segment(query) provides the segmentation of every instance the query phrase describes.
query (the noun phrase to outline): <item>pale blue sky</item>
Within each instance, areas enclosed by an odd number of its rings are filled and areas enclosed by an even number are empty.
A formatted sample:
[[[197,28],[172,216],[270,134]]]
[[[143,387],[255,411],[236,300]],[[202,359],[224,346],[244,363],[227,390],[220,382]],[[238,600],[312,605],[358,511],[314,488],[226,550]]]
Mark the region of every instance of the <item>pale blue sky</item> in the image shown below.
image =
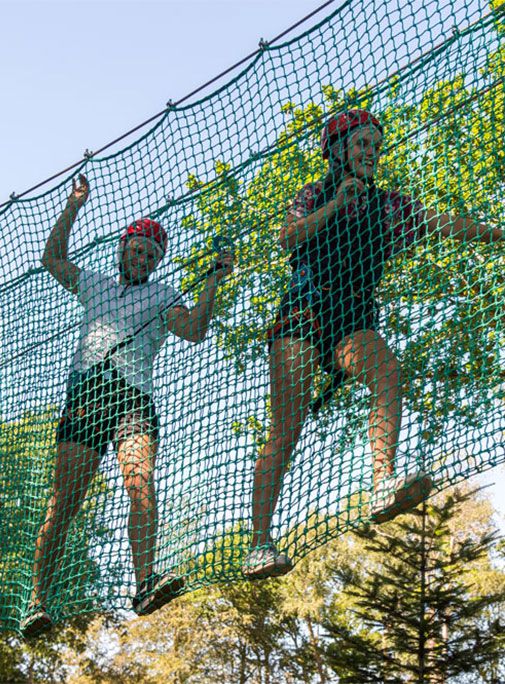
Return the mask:
[[[163,109],[168,99],[177,100],[255,49],[260,39],[270,39],[322,4],[324,0],[221,0],[97,1],[62,0],[57,2],[15,0],[11,2],[0,1],[0,24],[3,30],[0,45],[0,80],[2,100],[0,135],[0,202],[6,201],[12,191],[20,193],[81,158],[85,149],[95,150]],[[496,501],[505,511],[505,487],[492,489]],[[492,471],[484,477],[486,481],[504,480],[503,469]]]
[[[20,193],[81,158],[85,149],[96,150],[163,109],[169,99],[176,101],[256,49],[261,38],[269,40],[322,4],[323,0],[196,0],[123,1],[117,0],[13,1],[0,0],[0,25],[3,31],[0,46],[0,81],[2,100],[0,136],[0,202],[6,201],[12,191]]]

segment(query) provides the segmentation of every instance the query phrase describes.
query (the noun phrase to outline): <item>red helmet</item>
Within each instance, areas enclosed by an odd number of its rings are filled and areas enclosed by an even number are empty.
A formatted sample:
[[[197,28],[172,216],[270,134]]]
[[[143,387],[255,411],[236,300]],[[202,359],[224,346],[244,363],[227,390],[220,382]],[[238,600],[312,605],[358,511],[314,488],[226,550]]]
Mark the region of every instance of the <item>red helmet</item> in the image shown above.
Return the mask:
[[[122,246],[130,237],[141,236],[154,240],[160,248],[163,256],[165,254],[168,238],[167,233],[159,223],[148,218],[142,218],[129,225],[125,232],[123,234],[120,239]]]
[[[322,155],[324,159],[328,159],[331,145],[337,140],[355,128],[367,124],[371,124],[377,128],[382,133],[383,129],[379,120],[366,110],[353,109],[342,112],[328,119],[322,131],[321,140]]]

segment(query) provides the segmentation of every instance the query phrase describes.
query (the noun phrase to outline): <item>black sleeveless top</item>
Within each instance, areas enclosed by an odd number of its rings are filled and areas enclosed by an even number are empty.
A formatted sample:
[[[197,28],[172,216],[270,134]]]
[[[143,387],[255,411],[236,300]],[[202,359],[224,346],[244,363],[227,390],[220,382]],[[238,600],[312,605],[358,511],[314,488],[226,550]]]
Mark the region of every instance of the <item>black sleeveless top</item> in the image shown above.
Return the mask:
[[[356,201],[353,213],[349,214],[344,210],[337,211],[311,239],[298,246],[290,256],[290,262],[294,271],[309,265],[313,280],[313,284],[327,305],[336,299],[346,301],[353,298],[364,300],[371,300],[374,292],[382,277],[388,253],[388,230],[383,221],[383,206],[384,192],[371,184]],[[331,201],[335,197],[337,188],[330,175],[325,181],[321,192],[316,196],[312,212]]]

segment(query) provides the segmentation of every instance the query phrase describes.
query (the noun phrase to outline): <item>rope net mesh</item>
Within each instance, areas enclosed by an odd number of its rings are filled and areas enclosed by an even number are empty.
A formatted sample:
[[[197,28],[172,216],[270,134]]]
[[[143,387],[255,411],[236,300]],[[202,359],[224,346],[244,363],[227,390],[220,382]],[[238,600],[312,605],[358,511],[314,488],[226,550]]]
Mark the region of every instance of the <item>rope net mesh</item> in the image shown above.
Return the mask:
[[[173,573],[176,594],[210,583],[243,579],[251,547],[269,551],[267,534],[294,562],[335,535],[371,520],[374,489],[382,478],[424,472],[436,490],[503,462],[504,397],[503,344],[504,250],[496,240],[456,240],[428,228],[444,215],[467,217],[496,231],[503,225],[505,110],[504,99],[505,17],[499,7],[479,0],[418,3],[352,0],[302,34],[280,45],[265,46],[243,71],[213,93],[192,104],[171,108],[143,137],[110,156],[82,161],[91,192],[72,228],[68,259],[81,270],[78,297],[65,290],[40,263],[46,242],[71,193],[70,177],[36,198],[12,201],[0,213],[2,274],[0,615],[3,629],[17,629],[38,586],[39,597],[56,621],[84,612],[130,607],[144,578]],[[342,207],[333,208],[340,188],[321,153],[320,136],[328,117],[352,108],[370,110],[383,125],[382,155],[373,180],[355,188]],[[126,288],[118,281],[118,239],[125,227],[143,216],[159,222],[168,234],[166,255],[148,284]],[[165,330],[174,293],[186,293],[178,303],[191,311],[208,292],[216,235],[234,242],[235,268],[220,284],[206,339],[194,345]],[[326,215],[308,241],[300,231],[284,249],[278,238],[283,224],[307,225],[319,206]],[[106,374],[99,360],[144,324],[148,326],[110,357]],[[357,128],[359,145],[372,145],[377,127]],[[285,471],[276,507],[275,475],[269,453]],[[74,354],[84,324],[88,350],[76,365]],[[61,434],[60,416],[68,423],[86,422],[82,432]],[[348,152],[348,135],[329,162]],[[256,533],[253,538],[252,492],[256,495]],[[158,445],[154,461],[156,416],[159,422]],[[149,379],[149,358],[155,357],[152,384]]]

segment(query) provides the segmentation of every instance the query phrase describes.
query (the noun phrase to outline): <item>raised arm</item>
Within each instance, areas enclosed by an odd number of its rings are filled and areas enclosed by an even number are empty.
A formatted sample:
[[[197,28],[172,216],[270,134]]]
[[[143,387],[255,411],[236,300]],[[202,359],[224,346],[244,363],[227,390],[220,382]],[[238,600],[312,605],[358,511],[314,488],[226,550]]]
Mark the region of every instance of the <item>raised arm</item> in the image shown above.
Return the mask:
[[[200,342],[205,338],[214,309],[216,292],[220,281],[233,270],[233,254],[226,252],[219,256],[218,262],[222,267],[210,274],[195,306],[190,310],[180,306],[169,309],[163,316],[166,329],[181,338],[196,343]]]
[[[427,232],[431,233],[440,232],[444,237],[453,238],[465,242],[475,240],[487,243],[489,244],[505,240],[505,235],[504,231],[484,224],[478,223],[469,218],[454,216],[447,214],[440,214],[434,209],[429,208],[425,210],[424,220],[427,227]]]
[[[354,199],[365,190],[364,184],[359,180],[354,177],[350,176],[344,179],[341,183],[334,199],[306,216],[298,217],[291,211],[288,211],[285,222],[281,229],[279,240],[281,247],[286,251],[291,251],[299,245],[304,242],[311,239],[316,233],[327,225],[327,221],[340,209],[346,204]]]
[[[77,294],[80,273],[80,269],[74,264],[68,260],[68,244],[71,230],[76,219],[79,210],[87,200],[89,193],[89,185],[85,175],[79,174],[79,186],[73,178],[72,183],[73,187],[65,208],[52,229],[46,244],[42,260],[42,265],[59,283],[73,294]]]

